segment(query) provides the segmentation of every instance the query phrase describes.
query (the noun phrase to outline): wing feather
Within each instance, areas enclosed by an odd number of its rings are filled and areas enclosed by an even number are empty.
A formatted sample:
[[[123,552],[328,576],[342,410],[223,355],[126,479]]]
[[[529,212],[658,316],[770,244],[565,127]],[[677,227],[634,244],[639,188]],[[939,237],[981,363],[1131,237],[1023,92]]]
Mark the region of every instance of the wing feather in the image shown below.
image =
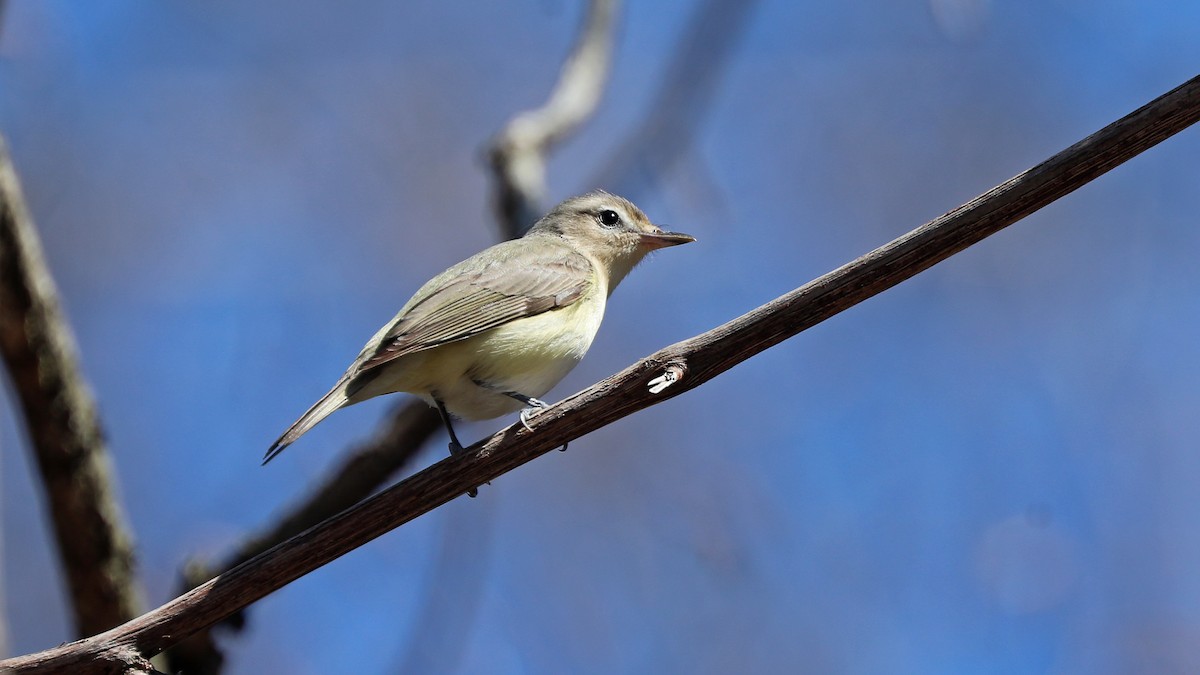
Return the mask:
[[[509,246],[501,258],[472,271],[448,275],[445,281],[399,317],[383,337],[373,353],[358,365],[357,375],[402,356],[450,342],[462,340],[513,321],[570,305],[582,297],[592,283],[591,262],[583,255],[564,249],[547,262],[545,253],[527,246]]]

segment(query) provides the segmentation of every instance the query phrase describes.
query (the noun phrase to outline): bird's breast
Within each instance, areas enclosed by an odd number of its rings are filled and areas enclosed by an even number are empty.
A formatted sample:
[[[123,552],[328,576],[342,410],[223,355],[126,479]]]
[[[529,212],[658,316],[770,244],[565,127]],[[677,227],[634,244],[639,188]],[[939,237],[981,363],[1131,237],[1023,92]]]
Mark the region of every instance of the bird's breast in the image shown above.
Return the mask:
[[[407,391],[431,400],[436,396],[456,416],[467,419],[488,419],[518,411],[524,405],[503,392],[513,392],[532,397],[541,397],[559,382],[586,354],[603,318],[606,296],[602,289],[595,289],[568,306],[513,321],[471,337],[407,355],[383,366],[384,370],[355,396],[356,401],[395,391]]]
[[[605,306],[605,294],[593,292],[568,306],[511,322],[469,339],[473,358],[472,377],[530,396],[541,396],[561,380],[586,354],[600,326]]]

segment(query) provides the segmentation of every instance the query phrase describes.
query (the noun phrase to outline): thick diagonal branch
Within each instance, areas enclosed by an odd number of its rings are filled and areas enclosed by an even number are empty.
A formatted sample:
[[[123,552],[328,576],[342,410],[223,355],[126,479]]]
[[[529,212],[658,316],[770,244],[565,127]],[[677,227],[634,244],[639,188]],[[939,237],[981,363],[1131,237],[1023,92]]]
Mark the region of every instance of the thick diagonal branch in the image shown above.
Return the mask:
[[[664,349],[532,417],[532,431],[515,424],[465,452],[442,461],[155,610],[116,629],[87,640],[0,663],[18,673],[47,673],[69,668],[79,674],[120,672],[117,657],[127,658],[131,649],[145,657],[234,613],[262,597],[387,532],[565,443],[639,410],[696,387],[754,355],[913,276],[1067,194],[1190,125],[1200,119],[1200,80],[1199,76],[1016,177],[923,226],[755,310],[693,338]]]
[[[134,575],[134,558],[130,534],[114,493],[111,466],[93,400],[78,366],[73,337],[60,311],[55,287],[47,267],[4,140],[0,137],[0,349],[9,372],[43,482],[59,553],[67,580],[76,634],[91,635],[128,620],[141,612],[140,592]]]
[[[488,155],[496,177],[494,198],[506,238],[519,237],[544,211],[546,154],[553,145],[571,133],[594,112],[604,88],[611,61],[614,26],[618,5],[618,0],[592,0],[577,42],[561,71],[560,77],[549,98],[542,107],[525,112],[513,118],[492,142]]]

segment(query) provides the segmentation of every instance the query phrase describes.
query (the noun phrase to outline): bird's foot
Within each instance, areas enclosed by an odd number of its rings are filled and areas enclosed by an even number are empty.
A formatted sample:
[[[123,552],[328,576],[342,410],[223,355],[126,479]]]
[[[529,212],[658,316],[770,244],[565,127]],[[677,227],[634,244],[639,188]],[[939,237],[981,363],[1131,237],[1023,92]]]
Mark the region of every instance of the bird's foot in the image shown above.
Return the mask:
[[[545,408],[550,404],[535,398],[530,398],[526,401],[531,407],[523,409],[520,413],[520,420],[523,426],[529,431],[533,431],[529,423],[530,418]],[[568,443],[564,443],[558,450],[564,453],[567,449]]]
[[[536,398],[530,397],[525,401],[530,407],[521,410],[519,417],[522,424],[528,431],[534,431],[529,423],[530,418],[539,411],[549,406],[549,404]]]

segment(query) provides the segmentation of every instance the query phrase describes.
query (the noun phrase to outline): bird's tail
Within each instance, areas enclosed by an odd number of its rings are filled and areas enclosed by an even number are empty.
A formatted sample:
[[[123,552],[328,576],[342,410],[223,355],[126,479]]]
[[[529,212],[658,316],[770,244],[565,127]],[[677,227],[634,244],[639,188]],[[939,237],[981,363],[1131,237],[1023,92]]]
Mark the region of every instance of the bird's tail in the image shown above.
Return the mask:
[[[274,442],[266,453],[262,463],[264,465],[270,461],[300,437],[332,413],[347,404],[348,398],[345,390],[346,378],[342,378],[333,388],[311,407]]]

